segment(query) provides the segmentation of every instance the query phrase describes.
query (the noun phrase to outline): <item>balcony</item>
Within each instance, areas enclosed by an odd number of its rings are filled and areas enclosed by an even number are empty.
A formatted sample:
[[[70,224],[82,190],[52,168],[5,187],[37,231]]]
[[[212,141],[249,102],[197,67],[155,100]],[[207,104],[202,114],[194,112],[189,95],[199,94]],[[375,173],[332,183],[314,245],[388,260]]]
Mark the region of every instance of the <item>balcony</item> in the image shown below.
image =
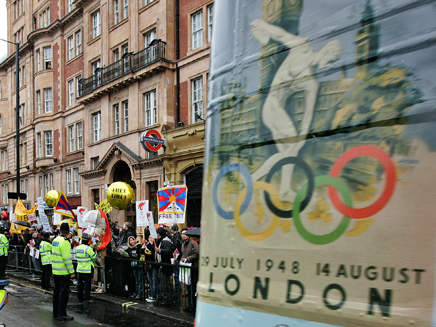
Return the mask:
[[[136,53],[129,53],[124,55],[123,58],[106,67],[97,69],[93,76],[79,81],[79,98],[91,93],[95,90],[116,80],[128,74],[138,71],[143,68],[151,65],[156,62],[163,60],[168,61],[165,57],[166,43],[161,40],[155,40],[150,46]]]

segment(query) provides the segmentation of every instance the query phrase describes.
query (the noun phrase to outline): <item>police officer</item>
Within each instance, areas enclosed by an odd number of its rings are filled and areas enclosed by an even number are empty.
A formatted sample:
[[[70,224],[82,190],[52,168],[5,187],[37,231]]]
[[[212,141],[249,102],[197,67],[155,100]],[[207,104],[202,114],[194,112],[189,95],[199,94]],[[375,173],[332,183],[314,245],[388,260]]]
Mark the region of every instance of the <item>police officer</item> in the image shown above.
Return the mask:
[[[77,296],[79,301],[81,302],[85,300],[88,303],[92,303],[96,301],[90,299],[91,285],[91,281],[93,273],[94,267],[94,262],[97,258],[97,254],[89,244],[90,237],[85,234],[82,238],[81,246],[80,244],[76,249],[77,268],[78,278],[78,287]]]
[[[7,231],[3,224],[0,224],[0,279],[5,279],[6,277],[5,275],[6,267],[8,260],[9,241],[7,237],[3,234]]]
[[[71,245],[67,237],[70,231],[68,223],[62,223],[60,229],[60,235],[54,239],[52,246],[51,263],[52,261],[52,272],[54,276],[55,284],[53,295],[53,316],[59,320],[63,321],[75,319],[73,317],[67,315],[66,310],[69,297],[70,279],[75,277],[73,264],[71,257]]]
[[[48,290],[52,290],[51,282],[50,281],[52,273],[51,256],[52,244],[49,242],[50,234],[44,231],[43,235],[43,239],[41,243],[40,244],[40,254],[42,266],[41,284],[42,288]]]

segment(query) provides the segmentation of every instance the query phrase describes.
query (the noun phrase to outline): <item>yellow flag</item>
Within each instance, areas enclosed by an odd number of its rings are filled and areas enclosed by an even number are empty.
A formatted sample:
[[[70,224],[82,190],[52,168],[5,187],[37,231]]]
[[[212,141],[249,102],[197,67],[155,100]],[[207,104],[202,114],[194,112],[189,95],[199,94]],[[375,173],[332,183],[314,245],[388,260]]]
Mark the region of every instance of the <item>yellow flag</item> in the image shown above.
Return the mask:
[[[99,208],[106,214],[112,211],[113,209],[112,205],[111,205],[107,199],[106,199],[100,203]]]
[[[15,209],[15,215],[18,216],[27,216],[27,215],[35,213],[37,208],[37,204],[35,204],[35,205],[32,209],[28,210],[26,208],[20,199],[18,199]]]

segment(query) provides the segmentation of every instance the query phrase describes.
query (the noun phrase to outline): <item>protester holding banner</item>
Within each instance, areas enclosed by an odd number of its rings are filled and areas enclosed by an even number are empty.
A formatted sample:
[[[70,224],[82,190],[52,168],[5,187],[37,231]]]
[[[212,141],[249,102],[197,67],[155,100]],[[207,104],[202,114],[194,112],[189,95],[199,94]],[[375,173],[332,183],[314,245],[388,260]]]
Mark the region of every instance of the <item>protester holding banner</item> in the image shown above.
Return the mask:
[[[182,237],[183,241],[181,250],[182,254],[181,262],[185,263],[189,263],[193,266],[198,266],[199,254],[199,247],[197,243],[189,237],[186,233],[188,229],[184,228],[182,231]],[[191,269],[191,285],[187,287],[188,293],[188,302],[189,304],[185,311],[195,312],[196,306],[196,300],[195,296],[196,292],[196,286],[198,279],[198,269]]]
[[[134,294],[130,297],[133,299],[141,299],[143,292],[143,266],[142,262],[138,262],[141,254],[145,254],[145,247],[144,247],[136,241],[135,237],[130,236],[127,243],[128,247],[126,251],[129,255],[131,259],[136,261],[131,261],[131,264],[135,280],[136,288]],[[119,250],[123,253],[125,251],[122,249]]]
[[[41,264],[41,263],[39,255],[39,249],[41,241],[41,240],[38,236],[38,232],[34,231],[32,234],[32,236],[28,245],[30,256],[31,256],[31,260],[35,270],[38,272],[42,271]]]
[[[145,261],[154,263],[146,265],[147,277],[149,282],[150,292],[150,296],[145,300],[148,302],[156,302],[157,297],[158,285],[158,267],[154,264],[156,261],[155,243],[155,239],[150,235],[146,244],[146,254],[150,254],[145,256]]]
[[[172,248],[173,246],[173,242],[167,235],[166,229],[160,226],[157,230],[157,238],[158,236],[157,246],[155,246],[157,261],[163,263],[167,264],[171,264],[171,260],[173,252]],[[161,267],[161,277],[159,282],[158,301],[158,305],[169,305],[171,302],[172,288],[171,277],[174,267],[166,265]]]

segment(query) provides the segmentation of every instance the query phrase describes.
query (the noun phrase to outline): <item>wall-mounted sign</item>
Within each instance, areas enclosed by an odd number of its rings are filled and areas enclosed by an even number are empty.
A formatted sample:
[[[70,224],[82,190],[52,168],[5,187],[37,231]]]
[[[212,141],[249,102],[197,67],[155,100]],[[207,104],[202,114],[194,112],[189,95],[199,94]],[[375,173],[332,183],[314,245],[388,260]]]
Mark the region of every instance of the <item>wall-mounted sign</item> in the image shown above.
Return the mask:
[[[151,152],[155,152],[159,150],[162,146],[166,147],[166,140],[162,138],[161,134],[156,130],[155,131],[154,129],[143,132],[140,137],[139,140],[141,144],[145,150]]]

